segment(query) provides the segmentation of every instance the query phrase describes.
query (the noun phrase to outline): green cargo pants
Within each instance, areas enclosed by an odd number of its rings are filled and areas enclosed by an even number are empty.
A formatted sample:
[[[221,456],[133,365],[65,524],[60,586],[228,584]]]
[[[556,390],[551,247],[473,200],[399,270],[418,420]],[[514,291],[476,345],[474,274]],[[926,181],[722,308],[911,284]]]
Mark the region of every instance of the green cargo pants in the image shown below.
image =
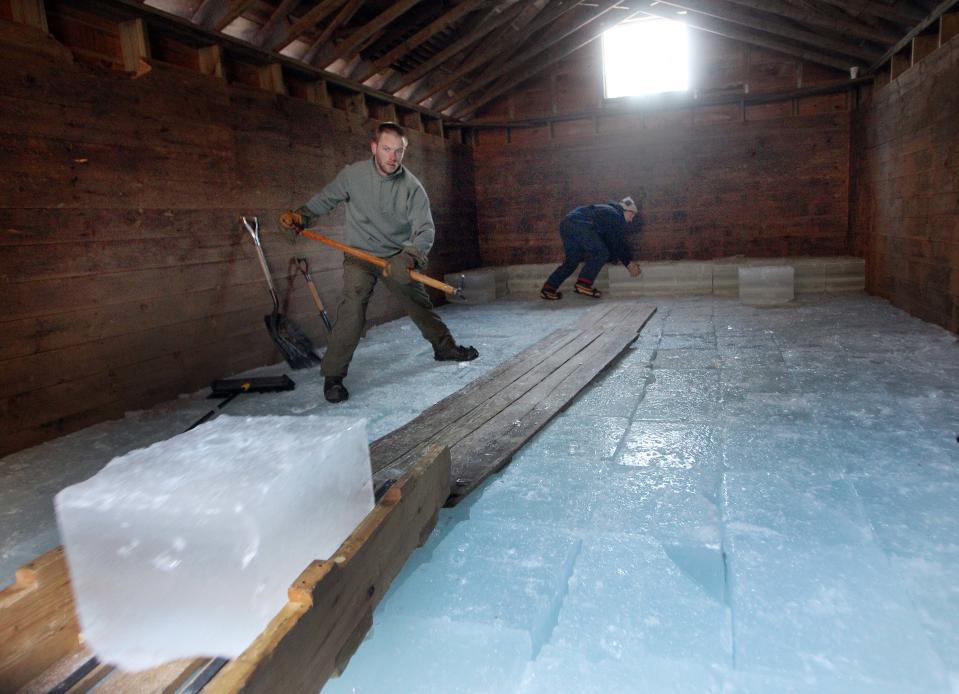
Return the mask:
[[[321,367],[322,374],[327,378],[345,377],[354,352],[362,334],[370,298],[377,281],[381,279],[392,294],[399,299],[404,309],[425,338],[437,349],[447,348],[455,344],[450,331],[435,312],[429,296],[421,283],[400,284],[390,278],[382,278],[382,270],[370,264],[346,255],[343,264],[343,295],[338,308],[336,320]]]

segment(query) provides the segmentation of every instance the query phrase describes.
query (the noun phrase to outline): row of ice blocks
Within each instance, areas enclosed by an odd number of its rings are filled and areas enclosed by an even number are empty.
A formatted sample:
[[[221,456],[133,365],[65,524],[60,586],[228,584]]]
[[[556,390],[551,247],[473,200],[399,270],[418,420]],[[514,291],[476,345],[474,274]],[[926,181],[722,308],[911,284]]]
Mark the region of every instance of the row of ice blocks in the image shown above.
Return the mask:
[[[464,303],[473,304],[489,303],[507,294],[508,289],[506,268],[489,267],[463,271],[444,275],[444,282],[462,290]]]
[[[54,501],[83,636],[101,660],[127,670],[140,670],[182,657],[239,656],[286,603],[288,587],[313,559],[328,559],[374,506],[365,420],[340,417],[221,417],[186,433],[116,458],[92,478],[62,490]]]
[[[596,279],[596,288],[615,296],[666,296],[715,295],[736,297],[739,293],[739,268],[764,267],[792,267],[794,275],[794,290],[796,294],[855,291],[862,291],[865,286],[865,259],[846,256],[839,257],[725,258],[707,261],[640,261],[643,272],[639,278],[632,278],[621,264],[606,264]],[[506,285],[510,295],[522,297],[535,296],[548,276],[558,264],[543,264],[513,265],[502,268],[485,268],[506,274]],[[576,276],[576,272],[560,287],[564,292],[571,292]],[[449,275],[446,280],[455,286],[457,282],[449,280],[459,275]]]

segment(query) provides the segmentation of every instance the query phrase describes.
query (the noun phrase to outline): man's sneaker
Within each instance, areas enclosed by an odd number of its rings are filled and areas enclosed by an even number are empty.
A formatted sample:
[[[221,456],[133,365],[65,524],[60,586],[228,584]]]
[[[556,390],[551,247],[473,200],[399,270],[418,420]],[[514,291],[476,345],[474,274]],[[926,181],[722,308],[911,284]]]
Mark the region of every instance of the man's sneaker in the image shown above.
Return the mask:
[[[541,290],[540,294],[543,299],[548,300],[558,300],[562,298],[562,293],[550,287],[544,286]]]
[[[601,292],[590,285],[578,282],[574,286],[575,293],[594,298],[601,298]]]
[[[343,378],[334,377],[332,378],[326,378],[324,382],[324,395],[326,400],[331,403],[339,403],[347,400],[349,396],[348,391],[342,383]]]
[[[434,358],[438,361],[459,361],[457,362],[471,361],[479,357],[479,352],[472,346],[466,347],[453,344],[452,346],[440,349],[434,349]]]

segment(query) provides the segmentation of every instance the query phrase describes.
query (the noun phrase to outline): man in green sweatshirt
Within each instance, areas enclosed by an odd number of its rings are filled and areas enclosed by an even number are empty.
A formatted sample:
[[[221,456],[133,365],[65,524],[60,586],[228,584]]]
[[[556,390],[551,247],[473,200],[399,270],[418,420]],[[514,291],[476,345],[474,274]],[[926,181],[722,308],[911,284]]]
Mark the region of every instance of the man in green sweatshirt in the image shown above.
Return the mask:
[[[287,212],[280,216],[280,225],[293,230],[312,227],[317,218],[344,202],[347,206],[346,244],[388,260],[388,265],[381,275],[377,267],[348,255],[343,256],[343,295],[322,367],[325,399],[333,403],[345,401],[349,395],[343,383],[365,322],[367,306],[377,280],[382,277],[387,287],[399,300],[414,323],[433,347],[435,359],[441,361],[470,361],[480,356],[475,348],[457,345],[447,327],[435,312],[423,284],[411,280],[408,270],[424,268],[434,240],[435,230],[427,195],[421,183],[401,164],[408,145],[404,129],[396,123],[384,122],[374,129],[371,141],[372,158],[346,166],[333,181],[296,211]]]

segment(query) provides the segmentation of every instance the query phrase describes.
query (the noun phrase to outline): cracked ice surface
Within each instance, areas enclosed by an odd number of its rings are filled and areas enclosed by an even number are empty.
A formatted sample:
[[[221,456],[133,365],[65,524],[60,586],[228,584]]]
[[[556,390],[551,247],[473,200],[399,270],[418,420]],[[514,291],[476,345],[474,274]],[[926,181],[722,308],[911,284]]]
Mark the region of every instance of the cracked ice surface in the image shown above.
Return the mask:
[[[959,348],[955,336],[867,296],[808,299],[780,309],[757,309],[719,298],[657,300],[658,310],[637,341],[564,411],[514,456],[512,464],[454,509],[444,510],[433,536],[411,559],[376,613],[372,631],[341,678],[328,682],[324,692],[368,691],[387,680],[395,691],[598,692],[958,692],[959,684]],[[392,678],[391,663],[399,661],[409,679]]]

